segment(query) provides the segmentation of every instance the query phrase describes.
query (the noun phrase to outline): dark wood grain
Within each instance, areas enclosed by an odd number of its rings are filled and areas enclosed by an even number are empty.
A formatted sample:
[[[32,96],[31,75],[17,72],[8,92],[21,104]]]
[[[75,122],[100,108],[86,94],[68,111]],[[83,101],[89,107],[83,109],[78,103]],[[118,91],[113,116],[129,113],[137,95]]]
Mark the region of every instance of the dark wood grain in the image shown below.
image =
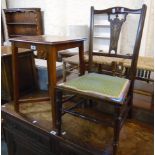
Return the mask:
[[[79,65],[80,69],[80,75],[83,75],[85,72],[85,68],[84,55],[84,47],[82,41],[81,44],[79,48],[79,61],[80,65],[79,63],[80,67]]]
[[[10,38],[25,35],[42,35],[43,33],[42,20],[41,9],[39,8],[10,8],[8,9],[4,9],[6,20],[6,21],[8,32],[9,39]]]
[[[16,102],[15,107],[15,111],[19,112],[19,105],[18,101],[19,97],[19,70],[18,66],[19,68],[18,63],[19,65],[18,60],[18,56],[17,51],[18,53],[18,49],[12,42],[12,63],[13,77],[13,81],[14,95],[13,97],[15,104]]]
[[[118,14],[114,15],[117,16],[113,19],[112,20],[110,14],[108,14],[108,20],[110,23],[110,42],[109,53],[111,54],[112,49],[115,53],[116,55],[117,53],[117,49],[119,37],[121,29],[121,28],[126,19],[127,13],[125,14],[124,15],[123,19],[119,19],[119,15]]]
[[[73,37],[59,36],[42,35],[41,35],[37,36],[23,36],[15,38],[11,38],[10,41],[19,42],[23,42],[24,39],[24,42],[38,44],[44,44],[53,45],[65,43],[74,43],[86,40],[86,38],[77,37]]]
[[[128,13],[135,14],[141,14],[141,11],[143,10],[139,9],[131,9],[123,7],[117,6],[118,7],[113,7],[103,10],[94,10],[94,13],[97,14],[110,13],[111,14],[124,14]],[[113,13],[113,9],[115,9],[115,12]],[[124,10],[121,10],[122,9]]]
[[[56,79],[56,56],[58,55],[56,55],[58,51],[57,50],[55,47],[52,47],[48,49],[48,70],[49,86],[49,93],[51,105],[52,114],[53,122],[54,127],[56,123],[56,103],[55,105],[56,101],[56,95],[55,91],[56,83],[57,82]]]

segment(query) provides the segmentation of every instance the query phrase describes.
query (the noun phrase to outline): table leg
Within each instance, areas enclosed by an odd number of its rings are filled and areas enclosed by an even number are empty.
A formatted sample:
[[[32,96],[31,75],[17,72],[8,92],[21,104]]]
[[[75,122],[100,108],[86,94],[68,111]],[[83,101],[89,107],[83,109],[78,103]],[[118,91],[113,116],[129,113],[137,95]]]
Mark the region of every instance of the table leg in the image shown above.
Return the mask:
[[[12,44],[12,63],[13,77],[13,96],[14,104],[14,108],[16,112],[19,112],[19,101],[18,103],[19,95],[19,75],[18,60],[18,49],[14,44],[13,42]]]
[[[84,42],[82,41],[79,47],[79,65],[80,71],[80,75],[83,75],[85,72],[85,68],[84,55]]]
[[[52,123],[54,130],[56,127],[56,94],[55,90],[56,84],[56,64],[57,50],[56,48],[52,46],[52,47],[48,49],[48,59],[47,63],[48,67],[48,74],[49,90],[49,95],[51,104],[52,116]]]

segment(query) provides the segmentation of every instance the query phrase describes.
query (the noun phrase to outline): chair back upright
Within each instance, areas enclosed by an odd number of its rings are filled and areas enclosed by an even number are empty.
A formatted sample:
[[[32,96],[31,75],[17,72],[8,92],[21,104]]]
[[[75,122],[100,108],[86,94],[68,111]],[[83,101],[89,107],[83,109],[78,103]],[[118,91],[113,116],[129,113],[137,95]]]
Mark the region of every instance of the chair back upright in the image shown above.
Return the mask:
[[[125,59],[131,59],[131,64],[130,71],[128,75],[125,76],[132,81],[131,82],[132,84],[134,80],[136,75],[136,71],[137,63],[139,52],[142,35],[145,18],[146,10],[146,5],[144,4],[141,9],[132,9],[121,7],[113,7],[108,9],[102,10],[95,10],[93,6],[91,7],[91,11],[90,30],[89,51],[89,72],[91,72],[93,59],[93,55],[103,56],[110,57],[115,57]],[[94,23],[94,19],[96,15],[100,15],[101,14],[106,14],[108,20],[110,25],[110,37],[109,50],[106,52],[101,51],[97,52],[94,51],[94,29],[96,28]],[[120,33],[122,38],[123,33],[122,32],[122,28],[124,24],[127,20],[127,17],[130,15],[128,14],[132,15],[131,18],[132,19],[137,13],[139,16],[139,18],[137,26],[135,35],[136,35],[135,39],[133,39],[132,53],[128,54],[126,53],[125,55],[123,51],[119,52],[118,51],[118,44],[120,37]],[[135,26],[135,24],[133,21],[132,25]],[[132,27],[128,28],[132,30]]]

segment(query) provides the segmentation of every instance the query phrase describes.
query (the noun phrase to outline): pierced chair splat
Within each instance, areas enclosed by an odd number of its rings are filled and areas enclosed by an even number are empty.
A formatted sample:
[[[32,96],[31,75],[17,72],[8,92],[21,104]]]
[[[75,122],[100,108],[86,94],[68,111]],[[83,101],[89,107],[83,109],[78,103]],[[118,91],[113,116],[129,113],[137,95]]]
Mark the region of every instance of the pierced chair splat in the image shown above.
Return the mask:
[[[64,101],[62,97],[64,93],[76,94],[83,98],[98,101],[105,101],[110,104],[114,107],[113,119],[107,124],[107,119],[105,124],[111,126],[114,132],[113,139],[113,155],[117,154],[119,139],[120,131],[127,117],[128,116],[132,117],[132,110],[133,102],[132,104],[133,96],[133,90],[134,82],[136,74],[137,61],[139,53],[140,46],[142,35],[145,18],[146,10],[146,5],[143,5],[141,9],[136,10],[120,7],[115,7],[104,10],[94,10],[94,7],[91,7],[91,16],[90,31],[89,54],[89,59],[88,63],[89,67],[89,72],[86,74],[60,84],[58,84],[56,89],[57,95],[56,107],[57,111],[57,134],[61,137],[62,116],[66,113],[91,121],[99,123],[100,121],[90,116],[82,114],[79,112],[75,111],[76,105],[74,107],[67,109],[63,106]],[[129,73],[124,77],[120,77],[102,74],[94,73],[92,71],[92,64],[94,55],[102,56],[106,57],[124,59],[130,59],[131,63],[130,73]],[[108,20],[109,18],[111,28],[110,29],[111,34],[109,52],[107,53],[103,53],[99,52],[99,53],[93,51],[93,47],[94,19],[96,14],[104,14],[108,15]],[[139,18],[134,46],[132,55],[124,55],[117,52],[117,47],[120,34],[122,26],[126,21],[126,19],[129,14],[135,15],[136,14],[140,14]],[[124,15],[122,19],[118,19],[120,15]],[[112,20],[112,15],[114,17]],[[114,51],[114,53],[111,52]]]

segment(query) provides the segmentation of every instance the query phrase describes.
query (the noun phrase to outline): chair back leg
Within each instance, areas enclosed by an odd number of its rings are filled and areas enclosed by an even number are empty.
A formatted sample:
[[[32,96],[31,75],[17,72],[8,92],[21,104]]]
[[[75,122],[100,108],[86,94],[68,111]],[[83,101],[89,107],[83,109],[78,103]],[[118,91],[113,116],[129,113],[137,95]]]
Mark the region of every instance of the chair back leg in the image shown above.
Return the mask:
[[[133,93],[132,93],[128,104],[129,104],[130,109],[128,114],[128,118],[131,119],[133,114]]]

